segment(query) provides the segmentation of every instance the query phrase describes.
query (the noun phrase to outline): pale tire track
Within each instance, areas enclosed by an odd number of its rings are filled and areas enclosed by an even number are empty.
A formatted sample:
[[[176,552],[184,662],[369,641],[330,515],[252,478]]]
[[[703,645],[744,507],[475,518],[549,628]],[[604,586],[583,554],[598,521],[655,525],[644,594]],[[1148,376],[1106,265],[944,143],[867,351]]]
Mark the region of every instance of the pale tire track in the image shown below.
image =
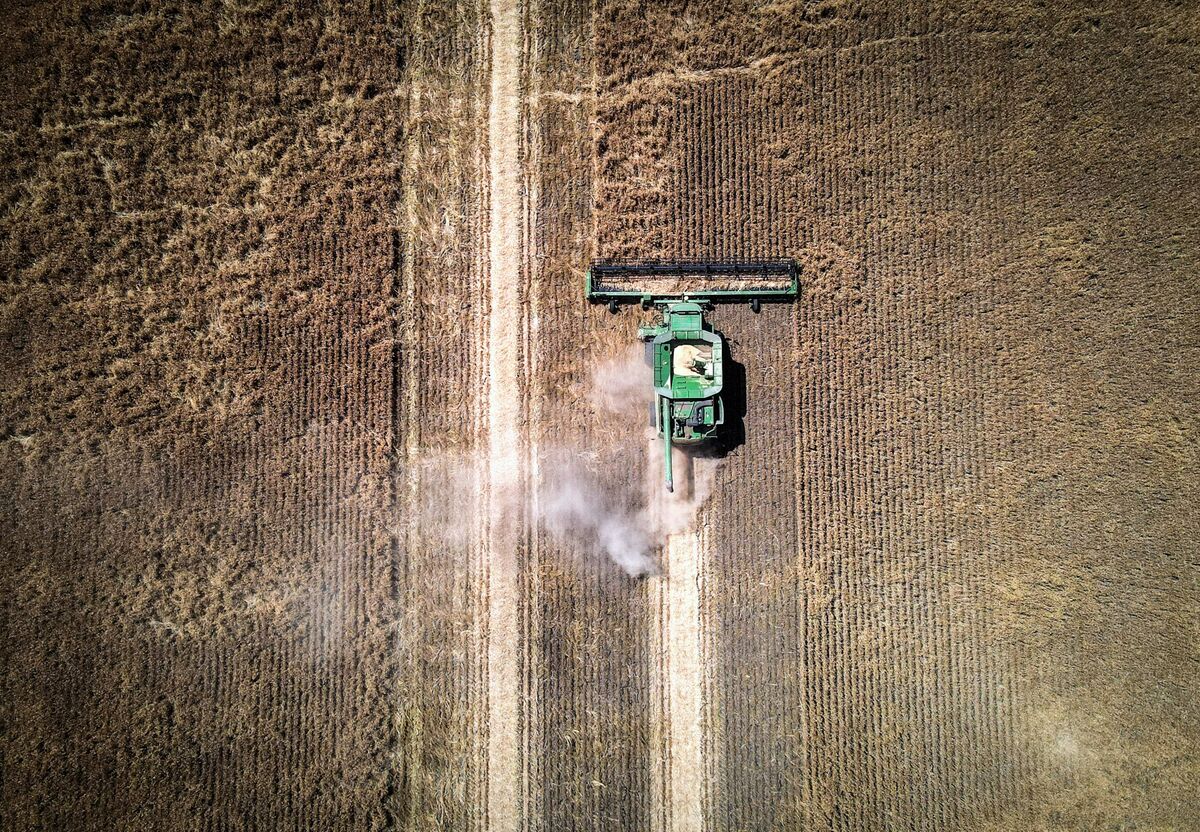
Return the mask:
[[[518,559],[523,524],[520,517],[522,396],[520,366],[522,328],[521,281],[523,206],[520,149],[521,107],[521,57],[524,37],[522,8],[515,0],[491,0],[491,78],[488,131],[490,184],[489,289],[489,455],[487,599],[487,786],[486,829],[502,832],[519,828],[521,818],[520,643],[520,573]]]
[[[668,558],[668,581],[666,589],[666,644],[669,718],[668,797],[668,832],[700,832],[704,829],[703,807],[706,773],[703,756],[703,703],[704,681],[703,630],[700,609],[700,585],[702,570],[703,535],[697,531],[669,536],[666,549]]]
[[[702,832],[705,828],[709,767],[706,758],[706,697],[708,686],[706,658],[706,630],[701,603],[707,540],[702,528],[669,534],[662,551],[665,576],[657,581],[653,591],[655,614],[650,623],[650,654],[653,660],[651,698],[651,750],[655,756],[651,763],[651,829],[655,832]],[[672,501],[696,499],[695,494],[660,495],[656,510],[669,513]],[[651,463],[647,470],[647,484],[653,496],[662,487],[659,467]],[[650,460],[662,452],[658,440],[648,443]]]

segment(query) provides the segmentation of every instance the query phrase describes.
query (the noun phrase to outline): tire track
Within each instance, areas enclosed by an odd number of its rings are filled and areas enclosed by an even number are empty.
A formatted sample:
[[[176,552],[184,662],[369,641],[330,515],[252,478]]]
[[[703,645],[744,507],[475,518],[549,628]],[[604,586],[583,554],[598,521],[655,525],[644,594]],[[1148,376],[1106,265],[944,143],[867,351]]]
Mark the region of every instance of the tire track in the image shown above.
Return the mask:
[[[521,436],[519,427],[522,407],[519,365],[521,353],[521,276],[523,204],[520,148],[521,100],[522,8],[516,0],[491,0],[491,95],[489,109],[490,233],[489,242],[489,473],[487,594],[488,600],[487,645],[487,829],[516,830],[521,818],[520,733],[520,571],[517,557],[522,534],[517,497],[521,486]]]
[[[703,569],[703,537],[700,532],[687,532],[671,536],[666,547],[669,577],[665,600],[666,608],[667,665],[669,724],[668,744],[669,792],[667,829],[671,832],[700,832],[703,828],[703,800],[707,774],[704,764],[704,742],[703,707],[704,679],[703,630],[700,609],[700,585]]]
[[[649,620],[651,687],[651,829],[655,832],[698,832],[705,828],[711,747],[708,731],[707,694],[709,689],[707,629],[701,602],[708,542],[701,521],[693,517],[689,527],[667,535],[662,552],[664,577],[654,582]],[[647,485],[662,523],[677,522],[663,517],[684,510],[680,506],[698,507],[706,499],[714,472],[703,460],[687,459],[679,452],[680,490],[672,495],[661,494],[662,468],[656,464],[647,465]],[[657,440],[651,440],[646,451],[652,461],[663,451]]]

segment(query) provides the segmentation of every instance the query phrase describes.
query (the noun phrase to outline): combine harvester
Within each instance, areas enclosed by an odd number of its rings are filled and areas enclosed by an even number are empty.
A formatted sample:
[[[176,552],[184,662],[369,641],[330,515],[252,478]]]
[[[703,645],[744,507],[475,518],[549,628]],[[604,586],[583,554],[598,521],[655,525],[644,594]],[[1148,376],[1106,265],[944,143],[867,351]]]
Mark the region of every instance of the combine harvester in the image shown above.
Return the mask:
[[[672,446],[697,446],[719,438],[726,418],[723,396],[725,351],[724,339],[703,316],[719,302],[748,302],[756,314],[764,302],[790,302],[798,296],[798,268],[793,259],[749,262],[651,262],[629,263],[594,262],[588,270],[585,291],[588,302],[607,303],[610,312],[617,313],[622,303],[638,303],[643,310],[655,309],[658,317],[649,325],[638,328],[639,339],[646,343],[646,363],[652,368],[655,397],[653,423],[659,437],[664,440],[666,489],[673,492]]]

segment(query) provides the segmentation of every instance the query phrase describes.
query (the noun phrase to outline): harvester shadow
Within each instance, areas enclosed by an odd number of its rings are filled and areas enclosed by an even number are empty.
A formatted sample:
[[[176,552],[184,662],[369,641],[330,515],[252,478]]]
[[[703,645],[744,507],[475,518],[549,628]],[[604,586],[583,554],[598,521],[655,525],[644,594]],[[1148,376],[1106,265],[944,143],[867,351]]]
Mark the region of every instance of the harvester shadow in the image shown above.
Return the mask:
[[[745,443],[745,420],[747,400],[746,370],[744,365],[735,360],[731,344],[727,339],[725,344],[723,388],[722,393],[725,409],[725,423],[718,439],[711,448],[711,455],[722,458]]]

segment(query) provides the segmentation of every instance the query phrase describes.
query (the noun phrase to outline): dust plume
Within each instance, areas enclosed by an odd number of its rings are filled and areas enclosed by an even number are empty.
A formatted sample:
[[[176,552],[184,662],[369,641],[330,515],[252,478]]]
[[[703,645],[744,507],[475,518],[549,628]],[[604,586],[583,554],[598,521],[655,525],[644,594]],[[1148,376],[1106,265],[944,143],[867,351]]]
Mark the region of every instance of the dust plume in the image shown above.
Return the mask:
[[[711,492],[718,459],[694,457],[677,450],[674,459],[679,481],[675,494],[666,492],[662,475],[662,442],[648,437],[642,448],[647,457],[643,477],[626,471],[630,460],[623,454],[613,459],[568,448],[558,448],[542,454],[546,472],[536,491],[534,519],[543,523],[548,531],[566,545],[603,554],[632,577],[659,574],[658,553],[671,535],[683,533],[694,527],[699,510]]]
[[[465,558],[471,545],[480,539],[479,529],[487,516],[487,468],[485,459],[462,452],[438,451],[428,453],[400,473],[413,496],[418,510],[414,518],[422,536],[444,548],[448,557]],[[399,527],[394,532],[403,533]],[[513,490],[514,499],[519,495]]]
[[[603,452],[568,446],[540,449],[542,480],[536,484],[533,517],[565,545],[603,554],[633,578],[660,573],[657,556],[669,537],[694,528],[699,510],[711,492],[718,460],[676,449],[672,460],[677,473],[676,493],[667,493],[664,483],[663,447],[648,419],[655,400],[644,344],[638,343],[594,367],[583,399],[594,403],[606,425],[623,438]]]
[[[552,463],[549,474],[539,483],[535,515],[555,537],[566,543],[602,553],[631,576],[639,576],[657,573],[657,565],[653,558],[655,541],[652,528],[647,524],[640,508],[621,498],[622,492],[610,486],[606,488],[601,477],[587,468],[584,456],[565,450],[560,450],[551,454]]]
[[[589,398],[609,414],[621,416],[631,416],[636,412],[640,418],[654,402],[651,371],[645,359],[645,344],[635,343],[619,355],[594,366],[590,378],[591,386],[588,392]],[[636,424],[629,427],[635,430]]]
[[[719,460],[676,448],[673,459],[676,475],[676,492],[668,493],[664,488],[662,443],[647,425],[647,412],[654,398],[641,344],[594,368],[584,398],[596,404],[604,419],[624,440],[601,451],[574,443],[537,448],[539,479],[524,486],[515,471],[511,481],[491,484],[506,506],[510,521],[540,525],[560,543],[563,550],[587,555],[600,553],[632,577],[650,576],[660,572],[657,556],[669,536],[686,532],[695,527],[699,510],[711,492]],[[410,465],[404,478],[411,482],[422,536],[444,547],[449,557],[466,557],[473,544],[481,544],[480,526],[487,520],[488,473],[485,459],[464,452],[431,452]]]

